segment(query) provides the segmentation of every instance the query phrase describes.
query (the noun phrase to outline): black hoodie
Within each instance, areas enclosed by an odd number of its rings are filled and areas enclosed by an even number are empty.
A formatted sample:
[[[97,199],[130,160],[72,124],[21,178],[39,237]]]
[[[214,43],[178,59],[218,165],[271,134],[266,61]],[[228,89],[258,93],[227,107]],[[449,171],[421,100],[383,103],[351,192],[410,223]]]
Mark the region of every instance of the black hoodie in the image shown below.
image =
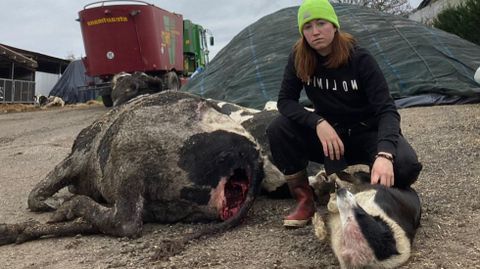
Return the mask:
[[[318,54],[318,63],[314,76],[310,78],[309,83],[304,83],[297,77],[294,62],[294,51],[290,55],[286,66],[277,104],[279,112],[288,118],[302,125],[309,126],[314,129],[318,120],[323,118],[333,125],[337,124],[346,127],[353,126],[361,122],[373,122],[378,128],[378,138],[377,151],[387,152],[395,155],[397,142],[400,132],[400,117],[389,91],[387,83],[377,63],[371,54],[365,49],[355,46],[347,64],[335,69],[328,68],[324,66],[326,58]],[[307,111],[299,102],[300,94],[303,88],[314,107],[314,112]]]

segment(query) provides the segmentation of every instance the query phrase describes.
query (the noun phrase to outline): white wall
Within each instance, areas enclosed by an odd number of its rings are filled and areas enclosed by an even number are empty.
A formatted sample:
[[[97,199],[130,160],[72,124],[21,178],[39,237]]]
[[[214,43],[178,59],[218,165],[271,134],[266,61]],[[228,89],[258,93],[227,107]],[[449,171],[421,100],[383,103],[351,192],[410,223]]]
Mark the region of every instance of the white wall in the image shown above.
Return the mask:
[[[50,73],[40,72],[37,71],[35,74],[35,95],[40,95],[48,96],[48,95],[53,87],[57,82],[61,76],[60,74],[54,74]]]
[[[449,7],[455,6],[459,4],[465,0],[439,0],[421,9],[416,11],[409,16],[409,19],[420,22],[430,25],[435,17],[443,10]]]

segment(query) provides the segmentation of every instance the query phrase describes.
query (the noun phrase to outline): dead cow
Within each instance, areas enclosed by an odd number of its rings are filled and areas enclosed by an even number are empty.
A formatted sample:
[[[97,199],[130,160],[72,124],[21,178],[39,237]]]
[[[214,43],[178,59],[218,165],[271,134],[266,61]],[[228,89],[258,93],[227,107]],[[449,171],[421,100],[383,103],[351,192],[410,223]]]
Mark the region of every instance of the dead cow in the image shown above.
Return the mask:
[[[389,188],[382,185],[370,185],[343,173],[343,177],[348,176],[350,181],[355,181],[354,191],[350,192],[346,187],[342,187],[333,194],[328,205],[328,215],[317,212],[312,220],[316,236],[321,240],[325,240],[327,234],[324,219],[328,219],[328,232],[330,236],[332,248],[342,268],[395,268],[406,262],[409,258],[411,253],[411,245],[420,223],[421,211],[420,199],[414,189],[410,188],[405,189]],[[343,186],[345,185],[337,178],[336,182]],[[317,180],[322,177],[317,175]]]
[[[259,148],[244,128],[219,111],[208,101],[183,92],[167,91],[136,98],[121,106],[115,108],[80,132],[73,145],[71,153],[34,187],[28,198],[28,207],[33,211],[54,211],[50,224],[28,223],[0,225],[0,244],[26,241],[46,235],[58,236],[82,233],[102,233],[110,235],[135,237],[141,234],[143,222],[167,223],[224,220],[211,230],[228,228],[238,223],[252,205],[263,178],[262,159],[259,154]],[[74,196],[60,205],[53,195],[67,185]]]
[[[147,75],[146,73],[140,72],[134,72],[133,74],[122,72],[115,75],[112,79],[112,89],[111,96],[113,104],[115,107],[120,105],[135,97],[142,95],[156,93],[161,91],[165,87],[161,79],[157,77]]]

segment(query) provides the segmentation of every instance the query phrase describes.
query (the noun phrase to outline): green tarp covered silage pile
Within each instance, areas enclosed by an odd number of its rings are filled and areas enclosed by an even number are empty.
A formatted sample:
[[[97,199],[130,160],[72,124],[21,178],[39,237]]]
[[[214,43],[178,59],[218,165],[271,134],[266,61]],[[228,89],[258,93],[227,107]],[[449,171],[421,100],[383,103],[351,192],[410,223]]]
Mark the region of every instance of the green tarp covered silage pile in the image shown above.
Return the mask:
[[[475,71],[480,65],[480,47],[456,36],[404,18],[383,13],[371,9],[345,4],[334,4],[342,30],[353,34],[361,46],[366,47],[375,57],[386,77],[392,94],[399,107],[453,103],[467,103],[480,101],[480,86],[473,79]],[[219,52],[204,71],[193,78],[182,89],[205,97],[232,102],[243,106],[261,109],[268,100],[276,100],[288,55],[299,36],[296,19],[297,7],[290,7],[266,16],[244,29],[225,47]]]

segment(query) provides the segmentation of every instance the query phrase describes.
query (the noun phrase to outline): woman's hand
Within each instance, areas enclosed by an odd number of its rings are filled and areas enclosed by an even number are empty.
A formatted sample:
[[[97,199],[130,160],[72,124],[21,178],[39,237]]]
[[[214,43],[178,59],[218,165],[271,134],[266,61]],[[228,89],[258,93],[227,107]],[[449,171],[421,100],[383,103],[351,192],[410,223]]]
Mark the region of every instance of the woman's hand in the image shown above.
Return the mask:
[[[372,167],[371,174],[371,184],[381,184],[385,186],[389,187],[393,186],[394,182],[394,176],[393,165],[392,161],[384,157],[380,156],[376,158]],[[385,153],[383,154],[387,154],[389,153]]]
[[[318,137],[321,142],[323,149],[325,157],[329,157],[332,160],[340,160],[341,156],[343,156],[344,152],[344,146],[342,141],[338,135],[333,127],[325,120],[316,125],[316,132]]]

